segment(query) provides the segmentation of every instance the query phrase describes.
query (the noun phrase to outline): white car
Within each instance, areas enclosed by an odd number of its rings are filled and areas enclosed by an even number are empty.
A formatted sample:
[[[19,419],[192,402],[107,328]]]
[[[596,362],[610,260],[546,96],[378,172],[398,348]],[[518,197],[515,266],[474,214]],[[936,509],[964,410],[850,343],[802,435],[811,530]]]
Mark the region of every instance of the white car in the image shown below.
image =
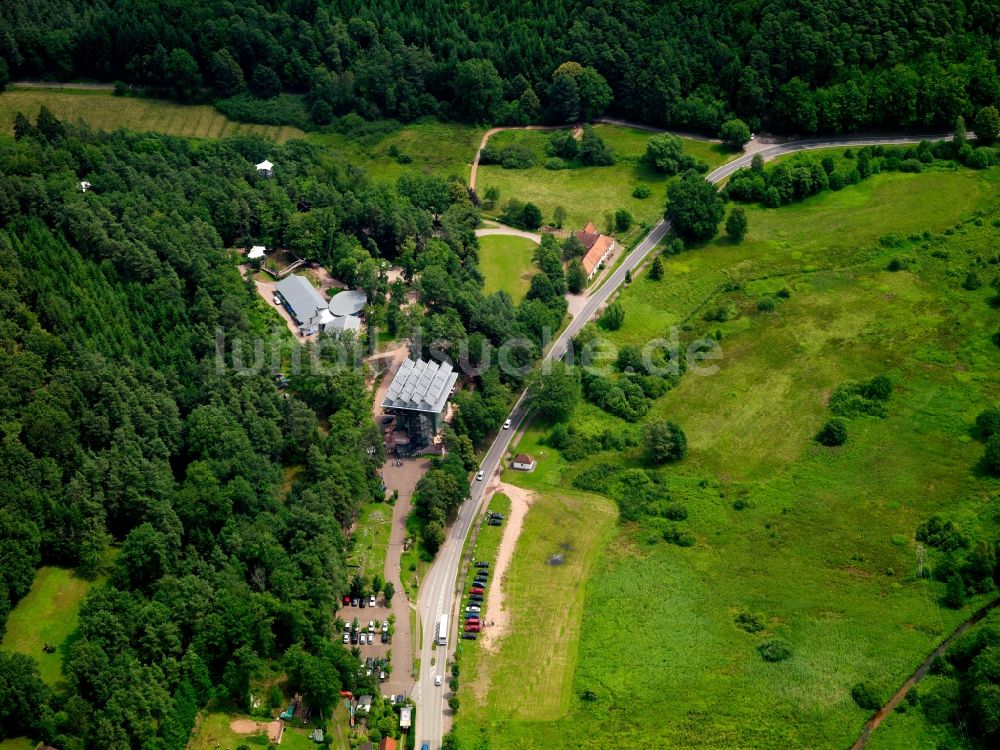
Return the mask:
[[[276,294],[274,294],[272,300],[273,298],[273,303],[278,306],[281,306],[282,302],[281,303],[281,298]]]
[[[368,632],[373,633],[375,629],[375,623],[374,621],[370,621],[368,625]]]
[[[376,605],[376,595],[372,594],[369,599],[369,606],[371,607],[375,607]]]
[[[480,613],[481,609],[480,607],[472,605],[467,607],[466,610],[467,613],[476,613],[476,614]]]
[[[435,676],[434,682],[435,686],[441,686],[443,681],[442,675],[439,674]]]
[[[350,644],[350,642],[351,638],[350,633],[344,633],[343,636],[343,643],[346,645]]]
[[[484,471],[480,470],[477,474],[476,476],[476,480],[478,481],[482,481],[483,480],[485,475]]]
[[[388,632],[389,626],[389,624],[387,620],[382,621],[382,626],[381,628],[382,632]]]
[[[509,418],[504,422],[503,427],[503,429],[506,430],[510,428],[512,423],[510,418],[509,420]]]

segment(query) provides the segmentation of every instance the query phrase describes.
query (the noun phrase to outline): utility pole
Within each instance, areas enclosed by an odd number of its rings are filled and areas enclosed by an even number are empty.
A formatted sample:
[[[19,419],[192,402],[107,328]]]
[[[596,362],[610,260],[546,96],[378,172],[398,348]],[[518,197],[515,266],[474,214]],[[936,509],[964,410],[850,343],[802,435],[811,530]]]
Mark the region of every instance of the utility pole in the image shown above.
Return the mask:
[[[925,558],[925,548],[921,543],[917,548],[918,574],[918,578],[923,578],[923,573]]]

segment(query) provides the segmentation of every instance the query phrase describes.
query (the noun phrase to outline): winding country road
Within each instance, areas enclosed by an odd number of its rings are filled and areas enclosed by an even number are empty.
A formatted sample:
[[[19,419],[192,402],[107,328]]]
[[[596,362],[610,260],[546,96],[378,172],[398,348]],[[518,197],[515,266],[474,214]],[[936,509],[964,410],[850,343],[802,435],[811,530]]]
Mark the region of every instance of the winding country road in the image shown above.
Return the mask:
[[[431,750],[439,750],[446,723],[450,723],[447,661],[454,651],[458,635],[457,618],[461,610],[461,592],[456,586],[462,549],[470,529],[483,512],[489,493],[486,489],[496,473],[513,436],[523,428],[528,412],[525,395],[522,391],[510,415],[511,429],[499,431],[479,466],[485,475],[484,481],[473,481],[469,497],[461,507],[433,564],[421,585],[417,610],[422,623],[422,638],[419,646],[420,670],[412,695],[417,704],[416,729],[417,748],[425,741]],[[589,297],[580,312],[547,349],[543,362],[551,362],[563,357],[573,336],[592,318],[622,285],[627,274],[635,271],[670,230],[669,222],[661,219],[632,251],[604,284]],[[837,147],[862,147],[868,145],[897,145],[917,143],[923,140],[950,140],[951,134],[916,136],[890,136],[816,139],[778,144],[756,151],[766,159],[807,150]],[[746,154],[712,171],[705,179],[718,185],[737,170],[750,165],[753,155]],[[450,614],[451,633],[446,647],[435,647],[434,642],[435,623],[439,614]],[[469,185],[474,187],[478,151]],[[504,128],[487,131],[479,150],[492,134]],[[442,686],[434,686],[434,676],[443,675]]]

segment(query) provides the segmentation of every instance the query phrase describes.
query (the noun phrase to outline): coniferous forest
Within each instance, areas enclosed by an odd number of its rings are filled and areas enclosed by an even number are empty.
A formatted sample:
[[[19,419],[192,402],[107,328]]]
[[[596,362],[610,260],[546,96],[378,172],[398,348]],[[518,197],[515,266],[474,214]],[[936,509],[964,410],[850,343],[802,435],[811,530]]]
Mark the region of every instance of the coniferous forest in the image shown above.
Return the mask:
[[[238,4],[217,0],[193,3],[174,0],[25,0],[0,7],[0,59],[12,78],[116,80],[155,88],[179,100],[216,99],[224,113],[320,126],[350,111],[368,118],[414,119],[427,115],[498,124],[573,120],[609,114],[667,127],[714,133],[729,116],[738,115],[753,127],[802,134],[888,127],[949,129],[959,114],[971,122],[975,112],[1000,98],[998,75],[1000,4],[993,0],[947,3],[936,0],[825,0],[718,2],[703,0],[520,0],[481,4],[387,0],[251,0]],[[286,100],[288,94],[306,94],[305,107]],[[554,75],[567,60],[579,63],[573,68]]]

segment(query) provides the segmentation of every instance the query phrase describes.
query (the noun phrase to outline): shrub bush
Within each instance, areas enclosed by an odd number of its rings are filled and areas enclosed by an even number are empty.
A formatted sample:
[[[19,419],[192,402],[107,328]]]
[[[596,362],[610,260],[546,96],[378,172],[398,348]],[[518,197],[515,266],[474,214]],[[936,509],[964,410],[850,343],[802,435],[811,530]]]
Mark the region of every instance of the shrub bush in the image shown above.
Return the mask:
[[[992,436],[1000,432],[1000,410],[995,407],[990,407],[980,413],[976,419],[976,427],[979,434],[983,439],[987,439]]]
[[[638,199],[647,199],[651,194],[651,189],[649,185],[644,183],[638,183],[635,187],[632,193],[632,197]]]
[[[832,447],[842,445],[847,440],[847,430],[845,422],[841,419],[837,418],[833,418],[826,423],[815,436],[816,441],[825,446]]]
[[[668,543],[681,547],[691,547],[695,544],[696,538],[689,532],[681,531],[676,525],[670,524],[663,532],[663,539]]]
[[[736,626],[749,633],[756,633],[765,629],[764,618],[756,613],[746,612],[741,612],[733,619]]]
[[[516,144],[512,144],[503,148],[500,152],[500,163],[503,168],[508,169],[525,169],[534,166],[537,162],[535,155],[532,151],[523,145]]]
[[[686,519],[688,515],[688,512],[686,508],[682,503],[674,502],[669,504],[665,507],[663,515],[670,520],[675,521],[682,521]]]
[[[568,165],[564,159],[557,157],[548,157],[544,164],[545,169],[556,171],[566,169]]]
[[[847,382],[838,386],[831,395],[828,403],[831,412],[837,416],[850,418],[862,415],[884,417],[887,413],[885,403],[891,395],[891,382],[883,376],[864,383]]]
[[[854,685],[851,690],[851,696],[854,701],[861,709],[873,711],[878,710],[884,704],[875,688],[869,683],[865,682],[861,682]]]
[[[793,654],[790,644],[779,638],[767,640],[758,645],[757,650],[763,660],[769,662],[780,662],[789,659]]]
[[[765,312],[769,312],[774,310],[776,306],[775,300],[769,296],[759,299],[756,306],[758,311]]]

